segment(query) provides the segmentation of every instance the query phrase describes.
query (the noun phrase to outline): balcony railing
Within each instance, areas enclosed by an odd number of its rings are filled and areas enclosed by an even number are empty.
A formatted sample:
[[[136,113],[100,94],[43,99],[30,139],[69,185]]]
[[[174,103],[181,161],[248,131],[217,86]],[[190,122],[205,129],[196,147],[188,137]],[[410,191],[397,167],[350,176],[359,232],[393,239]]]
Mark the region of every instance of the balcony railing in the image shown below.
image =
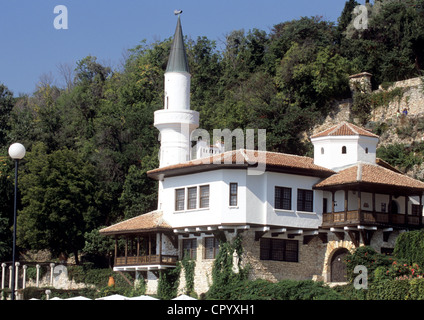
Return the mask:
[[[423,217],[410,215],[382,213],[380,212],[361,211],[355,210],[355,211],[328,213],[323,214],[323,226],[337,226],[355,224],[360,224],[362,223],[367,224],[387,226],[408,227],[413,227],[420,228],[423,224]]]
[[[153,265],[164,265],[175,266],[178,260],[178,256],[166,255],[147,255],[143,256],[133,256],[115,257],[115,266],[132,266]]]

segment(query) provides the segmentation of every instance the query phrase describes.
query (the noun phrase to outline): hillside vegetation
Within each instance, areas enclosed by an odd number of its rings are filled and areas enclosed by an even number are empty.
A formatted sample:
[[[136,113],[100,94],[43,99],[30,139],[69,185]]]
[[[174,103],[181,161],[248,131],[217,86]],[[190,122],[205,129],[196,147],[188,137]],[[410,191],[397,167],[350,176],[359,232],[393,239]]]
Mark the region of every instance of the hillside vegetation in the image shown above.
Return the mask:
[[[66,83],[63,88],[52,85],[44,76],[33,94],[15,98],[4,83],[0,87],[0,261],[10,259],[11,218],[13,191],[13,165],[7,156],[7,148],[12,142],[19,141],[27,147],[27,155],[21,164],[19,185],[21,194],[18,221],[18,245],[21,250],[49,249],[56,257],[61,253],[77,257],[80,252],[93,259],[97,256],[106,257],[112,253],[109,239],[98,238],[97,228],[150,211],[156,207],[156,183],[147,178],[146,172],[158,165],[158,132],[153,126],[153,112],[163,107],[163,78],[170,49],[171,39],[148,44],[144,41],[130,51],[123,67],[115,70],[101,63],[93,56],[82,57],[72,68],[60,67]],[[215,128],[267,129],[267,150],[304,155],[311,151],[311,146],[302,137],[331,112],[334,101],[352,97],[347,83],[349,75],[365,71],[373,73],[373,88],[380,84],[420,76],[424,63],[424,21],[421,10],[424,1],[375,1],[374,5],[368,4],[369,14],[368,30],[355,30],[353,11],[358,2],[349,0],[336,23],[317,17],[305,17],[275,25],[270,32],[259,30],[234,30],[227,34],[224,48],[220,51],[213,40],[203,37],[186,40],[192,79],[191,107],[201,113],[201,128],[211,131]],[[404,155],[402,151],[389,150],[395,159]],[[411,153],[417,152],[412,145]]]

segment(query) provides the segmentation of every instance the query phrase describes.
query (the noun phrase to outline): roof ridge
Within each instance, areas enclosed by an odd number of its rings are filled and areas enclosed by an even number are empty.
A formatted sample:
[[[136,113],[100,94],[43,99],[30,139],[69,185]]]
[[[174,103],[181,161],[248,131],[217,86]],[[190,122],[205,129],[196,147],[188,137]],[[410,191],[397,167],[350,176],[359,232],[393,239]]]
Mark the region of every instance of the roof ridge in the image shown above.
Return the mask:
[[[355,134],[360,135],[360,133],[355,128],[355,127],[359,128],[351,123],[346,122],[345,124],[349,127],[349,129],[353,131]]]

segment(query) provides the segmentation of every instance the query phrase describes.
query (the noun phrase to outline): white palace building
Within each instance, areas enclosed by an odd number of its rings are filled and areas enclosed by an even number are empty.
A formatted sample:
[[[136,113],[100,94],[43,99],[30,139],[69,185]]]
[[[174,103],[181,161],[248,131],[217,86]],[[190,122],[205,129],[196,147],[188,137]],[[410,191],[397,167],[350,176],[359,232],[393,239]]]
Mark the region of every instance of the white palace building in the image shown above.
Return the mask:
[[[155,125],[161,135],[160,167],[147,173],[149,177],[158,181],[158,209],[102,229],[102,235],[125,239],[125,249],[121,252],[116,244],[114,267],[115,271],[135,271],[147,281],[147,293],[155,293],[160,270],[175,267],[178,261],[187,255],[195,261],[194,291],[199,294],[206,292],[211,284],[212,265],[221,241],[231,241],[238,234],[242,237],[243,253],[240,259],[241,266],[251,265],[249,277],[278,281],[284,279],[311,279],[329,282],[345,282],[346,272],[342,257],[349,251],[361,245],[370,245],[381,253],[391,253],[397,236],[406,230],[421,228],[423,223],[422,205],[424,183],[406,176],[375,156],[379,137],[360,127],[344,122],[311,137],[314,148],[314,159],[287,154],[243,149],[223,152],[222,146],[209,147],[205,142],[200,143],[195,160],[191,155],[191,134],[199,125],[199,113],[190,109],[190,76],[179,16],[165,77],[165,109],[155,112]],[[250,169],[263,168],[263,172],[251,174]]]

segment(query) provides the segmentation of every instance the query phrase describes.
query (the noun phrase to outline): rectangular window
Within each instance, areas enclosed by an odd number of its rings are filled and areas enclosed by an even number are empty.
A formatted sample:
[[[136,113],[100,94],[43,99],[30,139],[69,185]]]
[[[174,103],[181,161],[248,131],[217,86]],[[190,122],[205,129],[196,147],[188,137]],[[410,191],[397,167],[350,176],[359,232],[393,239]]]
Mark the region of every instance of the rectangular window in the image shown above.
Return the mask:
[[[200,186],[200,208],[209,208],[209,185],[205,185],[207,186]]]
[[[412,207],[412,215],[415,216],[421,216],[422,214],[423,206],[413,204]]]
[[[184,209],[185,189],[178,189],[176,190],[175,199],[175,210],[178,211],[183,211]]]
[[[292,190],[291,188],[277,187],[275,187],[275,209],[291,210],[291,209],[292,195],[291,197]]]
[[[237,202],[238,188],[238,184],[236,183],[230,183],[230,189],[229,202],[229,206],[237,206]]]
[[[197,207],[197,187],[191,187],[193,188],[188,188],[188,192],[187,207],[189,210],[192,209],[196,209]]]
[[[183,239],[183,257],[188,257],[191,259],[196,259],[197,255],[197,239]]]
[[[219,251],[219,242],[216,238],[212,237],[209,237],[205,238],[205,259],[215,259]]]
[[[313,212],[313,191],[311,190],[306,190],[298,189],[297,208],[298,211],[311,212]]]
[[[386,209],[387,207],[386,203],[381,203],[381,211],[382,213],[386,213]]]
[[[262,238],[260,241],[260,259],[263,260],[281,261],[292,262],[298,262],[298,241],[296,240],[272,239],[268,238]]]

